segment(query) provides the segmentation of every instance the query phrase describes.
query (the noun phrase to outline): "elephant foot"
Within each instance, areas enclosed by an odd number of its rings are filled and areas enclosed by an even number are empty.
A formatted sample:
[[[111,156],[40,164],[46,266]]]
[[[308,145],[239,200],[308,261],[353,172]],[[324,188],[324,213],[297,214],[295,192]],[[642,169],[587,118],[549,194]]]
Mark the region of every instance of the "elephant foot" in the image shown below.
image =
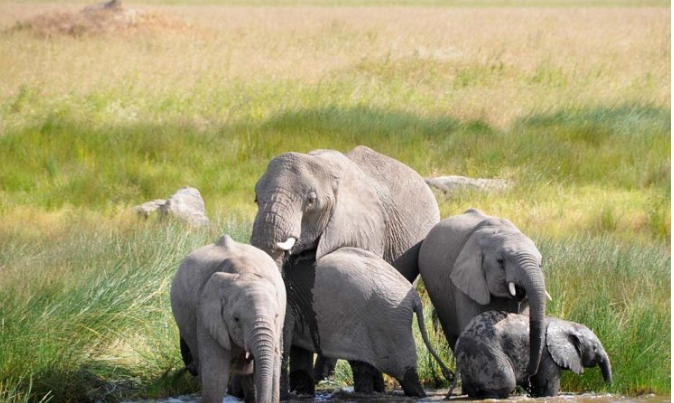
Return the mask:
[[[379,393],[385,393],[385,387],[386,387],[383,375],[384,374],[380,371],[376,371],[376,372],[373,376],[373,388],[374,392]]]
[[[370,364],[359,361],[349,361],[352,369],[354,385],[354,392],[361,394],[371,394],[374,392],[381,393],[385,393],[385,385],[382,373]]]
[[[300,395],[315,395],[315,382],[313,377],[314,369],[313,363],[314,361],[314,355],[313,351],[305,350],[296,346],[292,346],[290,350],[289,390]]]
[[[180,341],[180,348],[181,356],[185,365],[185,367],[189,373],[193,376],[198,376],[197,366],[193,359],[191,352],[185,340],[181,336]]]
[[[316,360],[314,367],[314,379],[316,383],[319,383],[320,381],[329,377],[334,373],[337,359],[329,358],[323,356],[319,354]]]
[[[426,397],[426,394],[419,380],[418,375],[415,368],[408,368],[403,378],[398,380],[403,390],[405,395],[411,397]]]
[[[303,370],[297,370],[290,373],[289,379],[290,385],[290,389],[294,392],[299,395],[315,395],[315,383],[313,377],[307,372]]]

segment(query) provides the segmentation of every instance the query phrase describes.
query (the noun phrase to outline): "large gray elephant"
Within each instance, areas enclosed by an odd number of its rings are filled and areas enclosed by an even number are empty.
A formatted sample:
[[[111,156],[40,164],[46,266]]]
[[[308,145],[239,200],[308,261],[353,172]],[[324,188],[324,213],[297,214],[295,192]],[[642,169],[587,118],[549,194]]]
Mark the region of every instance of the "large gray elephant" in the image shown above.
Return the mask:
[[[355,247],[370,251],[394,266],[408,281],[413,282],[418,275],[418,253],[421,242],[433,225],[439,221],[439,210],[434,196],[422,178],[412,169],[396,160],[359,145],[347,154],[331,150],[318,150],[308,153],[285,153],[273,159],[256,185],[256,201],[258,208],[252,231],[251,243],[270,254],[281,265],[284,257],[314,249],[317,260],[341,247]],[[311,366],[312,357],[308,356],[296,368]],[[367,372],[368,368],[354,368],[354,372]],[[301,388],[291,385],[291,389],[302,392]],[[293,353],[292,362],[300,359]],[[326,363],[319,354],[318,362]],[[316,372],[329,372],[318,367]],[[362,390],[356,380],[356,390]]]
[[[289,313],[294,332],[291,344],[310,353],[318,352],[326,357],[367,363],[397,379],[407,396],[423,397],[425,393],[419,381],[416,370],[417,357],[412,325],[414,312],[425,345],[441,367],[444,374],[449,380],[451,373],[442,362],[430,344],[424,324],[423,308],[420,297],[413,286],[389,264],[371,252],[360,249],[347,247],[339,249],[317,260],[310,254],[303,254],[292,257],[295,263],[284,272],[288,298],[293,308]],[[364,382],[373,382],[372,374],[365,374]],[[374,389],[374,385],[370,384],[369,389]]]
[[[610,360],[597,336],[584,325],[551,317],[546,318],[547,327],[546,342],[538,372],[529,379],[526,372],[526,367],[529,360],[529,318],[525,316],[501,311],[491,311],[482,314],[473,319],[458,339],[456,347],[457,375],[461,375],[463,392],[473,398],[504,398],[514,391],[516,384],[527,389],[531,381],[530,393],[533,397],[556,396],[560,390],[561,369],[569,369],[578,374],[582,373],[584,368],[600,366],[605,382],[610,384],[612,378]]]
[[[454,350],[457,338],[473,317],[483,312],[497,310],[518,313],[525,311],[528,303],[530,311],[530,360],[528,370],[529,375],[535,374],[541,357],[545,334],[544,323],[547,295],[544,278],[541,268],[541,255],[532,241],[507,220],[486,215],[475,209],[470,209],[466,213],[445,219],[433,228],[424,241],[419,254],[420,273],[450,346]]]
[[[285,153],[273,159],[256,185],[256,200],[258,207],[250,243],[266,252],[279,262],[286,251],[291,255],[315,248],[317,260],[338,248],[350,246],[370,251],[390,263],[411,283],[418,275],[417,257],[420,244],[428,232],[439,220],[439,210],[433,194],[422,178],[412,169],[396,160],[359,145],[347,154],[331,150],[317,150],[308,154]]]
[[[214,244],[201,247],[190,254],[182,262],[171,286],[171,306],[180,333],[181,351],[186,367],[194,374],[198,373],[201,378],[203,402],[221,402],[226,393],[229,375],[241,375],[246,401],[269,402],[278,402],[280,398],[279,384],[281,365],[282,331],[286,309],[286,294],[283,280],[274,261],[264,252],[252,246],[238,243],[225,235]]]

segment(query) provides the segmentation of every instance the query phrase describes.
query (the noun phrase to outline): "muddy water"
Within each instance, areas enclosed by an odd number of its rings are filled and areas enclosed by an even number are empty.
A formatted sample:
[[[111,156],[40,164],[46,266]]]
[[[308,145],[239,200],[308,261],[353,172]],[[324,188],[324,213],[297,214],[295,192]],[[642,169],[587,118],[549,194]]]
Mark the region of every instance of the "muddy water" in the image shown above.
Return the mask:
[[[627,403],[671,403],[671,397],[650,395],[638,397],[626,397],[618,395],[606,394],[562,394],[553,398],[541,398],[537,399],[514,395],[507,399],[501,400],[490,399],[476,401],[486,403],[493,402],[550,403],[608,403],[612,402]],[[356,395],[347,390],[340,390],[333,392],[320,392],[314,397],[297,398],[287,401],[291,403],[334,402],[339,403],[386,402],[398,403],[409,402],[441,402],[448,390],[427,390],[428,397],[421,399],[411,399],[399,394],[371,396]],[[200,397],[196,395],[188,395],[157,400],[156,403],[201,403]],[[244,401],[228,395],[222,403],[235,403]],[[472,402],[465,396],[455,396],[450,401],[463,402]]]

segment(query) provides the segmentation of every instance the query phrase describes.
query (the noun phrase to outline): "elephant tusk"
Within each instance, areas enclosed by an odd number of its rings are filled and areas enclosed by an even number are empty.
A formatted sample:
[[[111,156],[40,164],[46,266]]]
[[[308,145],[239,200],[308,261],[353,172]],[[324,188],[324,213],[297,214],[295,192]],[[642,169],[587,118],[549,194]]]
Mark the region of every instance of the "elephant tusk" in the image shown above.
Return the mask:
[[[509,282],[509,284],[508,285],[510,294],[514,297],[516,296],[516,291],[515,284],[513,282]]]
[[[548,300],[551,301],[552,301],[552,298],[550,294],[546,291],[545,293]]]
[[[249,360],[250,356],[250,355],[249,351],[246,351],[245,354],[245,360]]]
[[[294,237],[290,237],[284,242],[279,242],[276,244],[278,248],[287,251],[291,250],[294,245],[295,245],[296,240]]]

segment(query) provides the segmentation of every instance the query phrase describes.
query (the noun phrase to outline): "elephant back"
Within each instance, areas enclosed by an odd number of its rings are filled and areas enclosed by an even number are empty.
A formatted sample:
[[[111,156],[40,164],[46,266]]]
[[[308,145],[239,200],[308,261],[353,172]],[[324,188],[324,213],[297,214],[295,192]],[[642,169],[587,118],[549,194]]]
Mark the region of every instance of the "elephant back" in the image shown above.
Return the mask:
[[[383,257],[405,276],[409,281],[413,281],[418,273],[417,266],[419,243],[423,240],[434,225],[439,222],[440,216],[437,202],[432,192],[423,179],[417,172],[408,166],[390,157],[380,154],[365,146],[358,146],[348,153],[347,157],[386,191],[384,203],[389,213],[387,227],[387,238],[389,242]]]

